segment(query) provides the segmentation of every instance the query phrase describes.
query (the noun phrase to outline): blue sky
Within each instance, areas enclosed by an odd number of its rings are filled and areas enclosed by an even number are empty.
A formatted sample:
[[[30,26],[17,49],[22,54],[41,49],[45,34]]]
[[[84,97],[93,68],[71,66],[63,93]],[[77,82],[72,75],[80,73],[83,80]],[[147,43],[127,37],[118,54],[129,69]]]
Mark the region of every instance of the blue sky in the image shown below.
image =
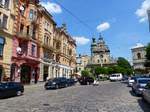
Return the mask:
[[[42,0],[42,4],[50,11],[53,16],[54,19],[58,25],[59,26],[63,23],[67,24],[68,31],[73,37],[78,39],[77,48],[77,53],[86,54],[90,54],[90,48],[91,40],[93,36],[97,38],[98,40],[99,32],[100,30],[103,36],[111,51],[112,56],[117,57],[125,57],[131,59],[131,56],[132,58],[130,47],[135,46],[137,42],[146,45],[149,41],[150,43],[150,33],[148,27],[148,23],[146,13],[146,9],[150,7],[150,0]],[[74,18],[60,6],[56,3],[58,2],[61,4],[79,18],[87,24],[93,29],[91,31]],[[100,27],[97,29],[98,25]]]

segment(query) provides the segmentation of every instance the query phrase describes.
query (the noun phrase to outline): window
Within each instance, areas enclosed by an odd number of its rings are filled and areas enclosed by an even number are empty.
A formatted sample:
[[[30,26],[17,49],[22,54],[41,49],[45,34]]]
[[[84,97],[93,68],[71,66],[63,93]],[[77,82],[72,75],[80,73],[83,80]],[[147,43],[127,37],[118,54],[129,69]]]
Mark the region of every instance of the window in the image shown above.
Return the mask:
[[[100,63],[100,60],[97,60],[97,63]]]
[[[33,9],[31,9],[29,15],[29,19],[32,20],[33,20],[33,18],[34,14],[33,16],[34,12]]]
[[[0,0],[0,4],[4,6],[5,2],[5,0]]]
[[[33,43],[32,45],[31,54],[33,56],[35,56],[36,51],[36,47]]]
[[[27,26],[27,35],[29,35],[29,26]]]
[[[23,33],[24,25],[22,23],[20,26],[20,32]]]
[[[9,0],[5,0],[4,8],[7,8],[8,10],[9,6]]]
[[[141,59],[141,53],[137,53],[137,58],[140,59]]]
[[[3,56],[3,52],[5,41],[5,39],[4,38],[0,36],[0,56],[2,57]]]
[[[7,29],[7,24],[8,16],[4,15],[3,16],[3,27]]]

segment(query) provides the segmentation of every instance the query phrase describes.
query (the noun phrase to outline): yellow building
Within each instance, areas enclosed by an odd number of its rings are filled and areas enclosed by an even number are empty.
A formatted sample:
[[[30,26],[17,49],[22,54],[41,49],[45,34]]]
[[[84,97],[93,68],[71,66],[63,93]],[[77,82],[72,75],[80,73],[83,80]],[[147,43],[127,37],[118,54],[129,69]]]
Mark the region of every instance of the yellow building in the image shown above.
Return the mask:
[[[65,23],[64,25],[63,23],[62,27],[58,28],[59,39],[61,39],[61,53],[59,55],[59,62],[57,66],[59,67],[57,67],[58,71],[58,76],[69,77],[73,74],[74,74],[76,66],[76,44],[74,39],[69,35],[67,31]]]
[[[15,19],[14,12],[14,0],[0,0],[0,81],[4,81],[8,79],[10,76],[10,68],[12,52],[12,43],[13,31],[14,17]]]
[[[55,77],[54,76],[54,68],[55,64],[54,66],[55,58],[54,39],[54,29],[56,26],[56,24],[52,18],[52,16],[44,7],[40,6],[39,7],[40,19],[39,30],[40,28],[39,33],[39,35],[41,43],[40,54],[40,76],[39,80],[41,81],[45,81],[49,78]]]

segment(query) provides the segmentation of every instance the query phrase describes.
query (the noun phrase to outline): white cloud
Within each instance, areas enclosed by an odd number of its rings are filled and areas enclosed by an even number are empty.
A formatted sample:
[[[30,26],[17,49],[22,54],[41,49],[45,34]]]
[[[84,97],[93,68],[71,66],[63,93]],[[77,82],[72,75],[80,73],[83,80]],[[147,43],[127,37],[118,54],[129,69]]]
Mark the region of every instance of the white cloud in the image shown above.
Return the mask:
[[[42,6],[43,6],[51,13],[53,13],[57,14],[62,13],[62,9],[61,8],[58,4],[54,3],[52,3],[48,1],[49,2],[41,2]]]
[[[100,32],[104,31],[110,28],[110,24],[107,22],[105,22],[97,26],[97,31]]]
[[[90,39],[83,37],[72,37],[76,40],[77,44],[82,45],[86,45],[89,41],[90,43]]]
[[[142,3],[140,8],[136,10],[135,14],[140,18],[139,22],[141,23],[146,21],[147,19],[147,11],[150,7],[150,0],[144,0],[144,2]]]

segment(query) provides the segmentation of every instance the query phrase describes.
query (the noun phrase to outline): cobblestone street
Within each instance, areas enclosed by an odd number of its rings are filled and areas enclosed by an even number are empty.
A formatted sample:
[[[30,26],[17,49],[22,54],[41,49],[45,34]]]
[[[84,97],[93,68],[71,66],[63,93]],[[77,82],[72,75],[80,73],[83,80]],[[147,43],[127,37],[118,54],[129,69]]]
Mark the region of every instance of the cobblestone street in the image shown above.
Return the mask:
[[[102,83],[98,86],[82,86],[78,85],[71,87],[61,89],[57,90],[47,90],[49,91],[44,90],[43,86],[42,84],[38,85],[28,86],[25,87],[25,92],[23,96],[0,100],[0,112],[150,112],[150,105],[142,101],[143,100],[139,97],[133,96],[131,92],[130,93],[131,88],[126,87],[126,85],[122,83],[118,82],[100,82]]]

